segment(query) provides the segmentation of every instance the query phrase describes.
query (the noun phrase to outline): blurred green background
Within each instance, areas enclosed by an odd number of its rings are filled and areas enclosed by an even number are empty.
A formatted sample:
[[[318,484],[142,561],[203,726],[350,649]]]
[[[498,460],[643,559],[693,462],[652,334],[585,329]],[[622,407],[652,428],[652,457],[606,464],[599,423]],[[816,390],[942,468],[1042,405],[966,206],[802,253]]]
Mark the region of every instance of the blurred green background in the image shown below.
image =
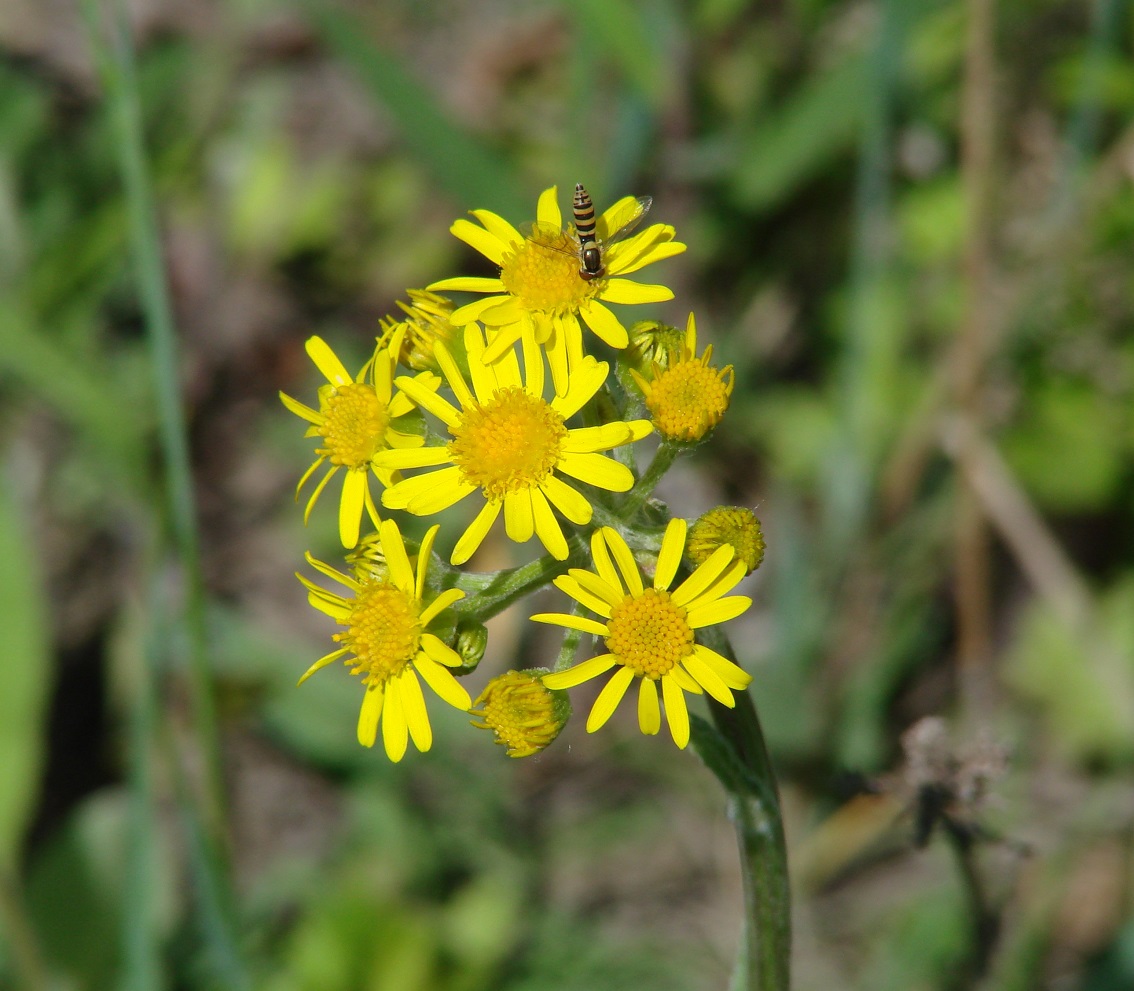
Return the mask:
[[[757,605],[731,626],[780,771],[796,890],[795,978],[798,989],[1121,989],[1134,987],[1134,132],[1134,9],[1122,0],[777,0],[581,0],[573,4],[499,0],[288,5],[280,0],[145,0],[129,5],[137,78],[109,42],[118,7],[6,0],[0,6],[0,366],[3,474],[0,515],[0,986],[52,989],[240,988],[399,991],[717,989],[727,985],[741,914],[734,842],[718,787],[692,754],[638,734],[630,708],[594,738],[576,721],[545,755],[511,762],[458,713],[433,710],[438,743],[395,767],[354,741],[359,685],[336,670],[293,688],[331,633],[293,578],[305,550],[336,559],[335,515],[322,503],[305,530],[291,495],[311,451],[276,392],[311,398],[318,382],[301,345],[314,332],[359,364],[404,290],[457,274],[494,274],[447,232],[452,219],[480,206],[529,221],[540,189],[584,181],[599,204],[646,192],[690,250],[646,277],[675,287],[673,303],[622,313],[683,323],[688,310],[738,379],[732,410],[713,440],[663,482],[672,511],[690,518],[720,502],[754,506],[766,525],[769,559],[748,585]],[[932,714],[948,717],[961,769],[995,746],[1009,755],[981,807],[957,806],[958,820],[982,823],[979,873],[999,930],[983,978],[972,976],[971,917],[947,846],[914,847],[916,777],[904,763],[902,733]],[[176,388],[155,372],[136,252],[147,215],[130,215],[126,108],[136,95],[178,343]],[[161,404],[181,392],[187,424],[204,600],[192,595],[195,543],[171,512]],[[494,623],[484,671],[545,662],[551,649],[516,612]],[[228,824],[219,826],[207,804],[214,728]],[[481,566],[507,563],[501,532]]]

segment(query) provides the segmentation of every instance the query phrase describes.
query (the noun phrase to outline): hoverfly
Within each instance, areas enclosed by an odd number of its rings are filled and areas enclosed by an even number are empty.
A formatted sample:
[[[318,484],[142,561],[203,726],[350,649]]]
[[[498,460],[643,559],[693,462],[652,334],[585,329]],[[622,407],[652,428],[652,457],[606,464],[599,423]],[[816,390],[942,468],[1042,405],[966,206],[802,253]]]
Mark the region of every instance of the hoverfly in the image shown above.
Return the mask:
[[[586,281],[602,277],[605,271],[603,251],[626,237],[635,230],[652,205],[652,196],[637,197],[612,218],[612,230],[608,237],[601,239],[597,236],[595,211],[590,195],[582,184],[576,183],[573,202],[574,230],[562,231],[557,226],[535,222],[522,225],[519,230],[524,237],[543,248],[577,256],[579,263],[579,276]],[[572,247],[564,246],[565,238],[572,242]]]

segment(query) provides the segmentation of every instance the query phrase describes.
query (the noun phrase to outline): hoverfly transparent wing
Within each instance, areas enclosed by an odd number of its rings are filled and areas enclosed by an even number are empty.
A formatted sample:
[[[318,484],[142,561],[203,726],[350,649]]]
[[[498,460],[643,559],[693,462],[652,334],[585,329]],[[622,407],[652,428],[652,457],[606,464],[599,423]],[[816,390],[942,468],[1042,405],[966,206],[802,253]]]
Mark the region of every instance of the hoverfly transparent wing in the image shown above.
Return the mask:
[[[636,198],[627,197],[615,204],[605,225],[600,217],[598,234],[600,243],[605,247],[609,247],[630,235],[639,225],[652,205],[652,196],[641,196]],[[601,233],[604,227],[608,230],[605,236]]]
[[[524,239],[544,248],[575,257],[580,253],[578,239],[573,231],[565,231],[553,224],[537,222],[524,222],[518,228],[519,232]]]

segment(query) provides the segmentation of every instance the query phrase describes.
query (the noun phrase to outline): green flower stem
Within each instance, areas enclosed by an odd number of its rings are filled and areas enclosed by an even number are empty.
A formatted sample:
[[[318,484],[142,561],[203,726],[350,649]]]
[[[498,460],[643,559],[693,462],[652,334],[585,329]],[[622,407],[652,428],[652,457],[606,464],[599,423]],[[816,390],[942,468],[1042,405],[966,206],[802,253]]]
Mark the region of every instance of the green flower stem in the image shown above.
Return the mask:
[[[467,597],[454,604],[453,608],[461,620],[482,623],[501,612],[510,605],[546,585],[572,567],[579,567],[585,563],[589,548],[578,535],[568,538],[569,553],[567,559],[560,561],[547,554],[526,565],[497,573],[460,573],[454,585],[467,593]]]
[[[730,991],[789,991],[790,982],[791,925],[789,880],[785,838],[777,784],[754,703],[747,692],[735,692],[736,708],[729,708],[709,698],[713,729],[699,720],[692,739],[706,765],[716,774],[730,797],[730,811],[739,844],[745,916],[740,949]],[[705,645],[734,661],[735,656],[727,637],[716,628],[704,630]]]
[[[681,449],[676,445],[663,441],[648,468],[627,495],[619,507],[620,516],[625,521],[631,520],[649,497],[660,480],[673,464]]]

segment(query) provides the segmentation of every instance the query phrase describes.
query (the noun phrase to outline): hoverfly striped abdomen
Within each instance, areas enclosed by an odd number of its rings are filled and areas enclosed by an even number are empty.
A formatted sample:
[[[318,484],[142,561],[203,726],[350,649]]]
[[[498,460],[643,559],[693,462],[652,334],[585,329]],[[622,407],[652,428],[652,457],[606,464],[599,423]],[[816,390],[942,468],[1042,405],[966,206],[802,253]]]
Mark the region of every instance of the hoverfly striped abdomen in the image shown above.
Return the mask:
[[[596,223],[594,206],[589,194],[581,183],[576,183],[573,201],[573,211],[576,234],[579,240],[581,269],[580,274],[582,278],[589,281],[602,275],[603,270],[601,250],[596,238]]]

